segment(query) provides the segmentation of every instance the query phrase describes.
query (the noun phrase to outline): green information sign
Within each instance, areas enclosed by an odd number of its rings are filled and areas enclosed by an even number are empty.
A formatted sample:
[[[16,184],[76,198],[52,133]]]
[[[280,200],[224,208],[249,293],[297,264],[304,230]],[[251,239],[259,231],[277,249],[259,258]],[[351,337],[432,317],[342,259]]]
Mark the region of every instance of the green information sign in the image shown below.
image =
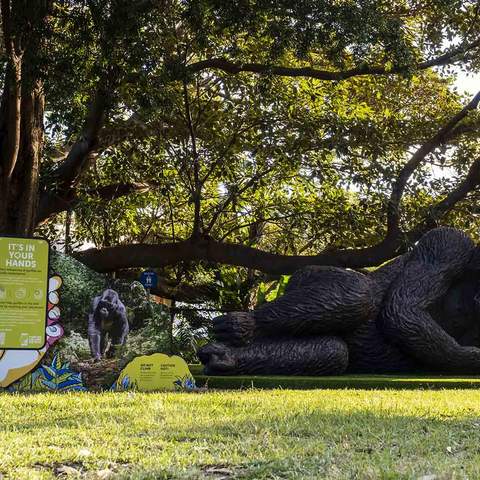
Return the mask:
[[[48,241],[40,239],[0,237],[0,349],[39,349],[44,346],[46,339],[46,334],[48,287],[49,248]]]
[[[125,390],[151,391],[174,390],[180,391],[187,390],[191,390],[195,388],[195,382],[185,361],[180,356],[170,356],[160,353],[156,353],[148,356],[139,356],[134,359],[123,369],[114,385],[112,386],[112,390],[120,391]]]

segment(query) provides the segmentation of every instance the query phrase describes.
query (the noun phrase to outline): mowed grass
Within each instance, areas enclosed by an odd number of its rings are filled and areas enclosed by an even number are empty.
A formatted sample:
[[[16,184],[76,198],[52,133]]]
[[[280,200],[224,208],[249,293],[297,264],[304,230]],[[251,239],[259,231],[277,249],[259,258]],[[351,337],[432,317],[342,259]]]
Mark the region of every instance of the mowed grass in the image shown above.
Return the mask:
[[[195,479],[385,479],[408,478],[449,479],[480,478],[480,390],[299,390],[252,390],[181,394],[172,393],[142,394],[137,393],[0,395],[0,472],[5,478],[20,479],[53,478],[65,476],[70,478]]]

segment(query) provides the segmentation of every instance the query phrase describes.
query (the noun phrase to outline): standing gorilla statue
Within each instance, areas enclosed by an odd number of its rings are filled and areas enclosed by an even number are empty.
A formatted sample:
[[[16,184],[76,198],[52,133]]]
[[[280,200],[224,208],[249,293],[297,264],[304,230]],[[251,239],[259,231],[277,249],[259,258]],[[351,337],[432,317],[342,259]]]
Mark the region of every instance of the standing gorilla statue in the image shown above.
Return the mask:
[[[94,359],[99,360],[104,355],[109,356],[113,356],[115,348],[124,345],[129,331],[129,326],[125,307],[119,297],[118,293],[111,289],[106,289],[102,294],[94,298],[92,304],[92,310],[88,318],[88,334],[91,354]],[[106,336],[107,332],[113,348],[107,348],[106,341]]]
[[[258,374],[331,375],[345,373],[394,373],[422,371],[431,371],[455,373],[480,373],[480,250],[463,232],[450,228],[438,228],[424,235],[412,250],[369,274],[333,267],[308,267],[298,271],[292,276],[283,296],[250,312],[234,312],[214,319],[214,329],[218,342],[207,345],[198,352],[208,375]]]

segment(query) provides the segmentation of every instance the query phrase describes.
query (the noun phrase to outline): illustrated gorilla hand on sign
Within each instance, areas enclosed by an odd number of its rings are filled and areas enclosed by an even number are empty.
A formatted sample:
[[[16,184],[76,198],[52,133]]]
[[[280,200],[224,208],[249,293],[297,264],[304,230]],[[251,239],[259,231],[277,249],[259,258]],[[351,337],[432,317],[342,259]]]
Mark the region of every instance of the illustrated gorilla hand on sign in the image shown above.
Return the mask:
[[[40,350],[17,350],[13,349],[7,350],[0,350],[0,387],[5,388],[31,371],[35,368],[50,347],[63,336],[64,331],[59,321],[60,317],[59,298],[58,291],[62,284],[62,279],[58,276],[52,276],[49,281],[49,288],[48,307],[46,333],[46,343]]]
[[[93,299],[91,312],[88,318],[88,334],[91,353],[92,357],[96,360],[100,360],[103,355],[108,356],[113,356],[115,349],[125,344],[129,330],[129,326],[125,307],[119,297],[117,292],[111,289],[106,289],[103,293]],[[112,345],[107,345],[107,334],[110,341]]]

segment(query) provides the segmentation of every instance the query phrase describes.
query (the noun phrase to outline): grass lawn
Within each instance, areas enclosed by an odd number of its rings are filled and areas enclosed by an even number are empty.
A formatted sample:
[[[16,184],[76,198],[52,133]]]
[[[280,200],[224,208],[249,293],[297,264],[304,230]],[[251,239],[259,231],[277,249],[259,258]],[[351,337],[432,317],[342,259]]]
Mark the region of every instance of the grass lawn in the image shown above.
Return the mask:
[[[480,478],[480,390],[246,390],[187,394],[136,394],[130,393],[76,394],[0,395],[0,471],[6,478],[23,479],[66,477],[70,478],[201,479],[287,479],[408,478],[447,479]]]

